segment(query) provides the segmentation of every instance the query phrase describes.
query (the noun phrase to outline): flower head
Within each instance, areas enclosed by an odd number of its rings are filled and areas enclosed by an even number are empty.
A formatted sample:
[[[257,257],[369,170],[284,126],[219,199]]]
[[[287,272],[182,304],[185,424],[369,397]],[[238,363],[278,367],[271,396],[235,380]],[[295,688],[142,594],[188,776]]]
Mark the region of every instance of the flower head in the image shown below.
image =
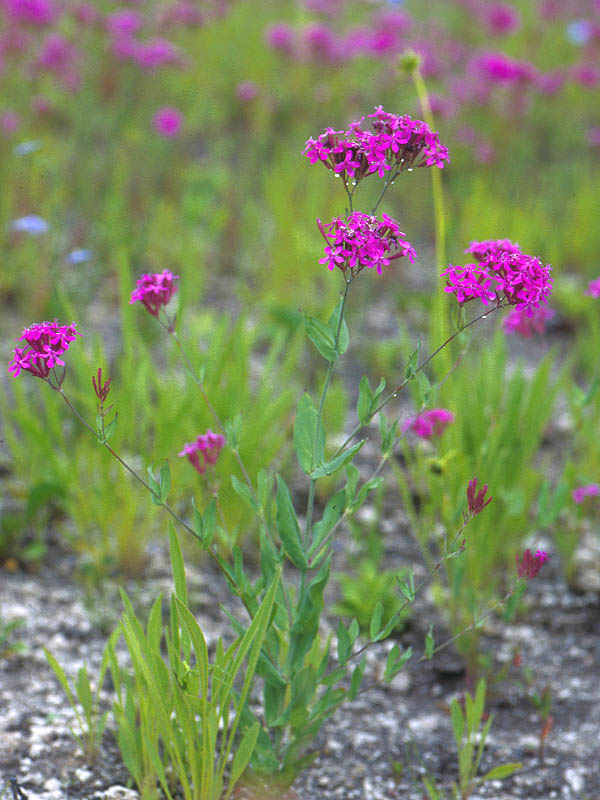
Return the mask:
[[[600,277],[589,282],[588,290],[584,293],[594,298],[600,297]]]
[[[466,493],[467,497],[469,514],[474,515],[478,514],[492,501],[492,497],[485,499],[485,496],[488,488],[487,484],[475,494],[477,487],[477,476],[469,481]]]
[[[545,331],[546,322],[556,316],[554,311],[544,306],[540,306],[531,310],[531,316],[529,316],[526,309],[522,307],[516,307],[502,320],[502,328],[506,334],[518,334],[526,338],[532,338],[534,333],[543,334]]]
[[[518,554],[515,554],[515,558],[517,569],[518,577],[524,577],[528,579],[536,577],[542,566],[548,559],[548,555],[543,551],[539,550],[532,556],[530,549],[526,549],[521,559],[520,560]]]
[[[381,222],[377,217],[359,212],[354,212],[346,218],[339,217],[324,225],[319,219],[318,226],[327,244],[324,258],[320,259],[331,271],[336,267],[341,269],[347,282],[351,281],[364,267],[375,268],[378,274],[382,274],[382,268],[389,265],[391,260],[405,256],[412,262],[416,256],[415,250],[405,238],[396,221],[383,213]]]
[[[4,7],[5,12],[9,18],[17,22],[29,23],[37,25],[45,25],[50,23],[56,18],[56,10],[50,0],[5,0]]]
[[[98,367],[97,376],[92,376],[93,387],[96,395],[100,403],[104,403],[109,393],[110,389],[111,378],[106,379],[106,381],[102,384],[102,369]]]
[[[454,421],[455,416],[451,411],[441,408],[436,409],[430,409],[414,417],[408,419],[402,424],[402,432],[412,431],[421,438],[430,438],[434,436],[438,437],[442,435],[448,425]]]
[[[38,215],[29,215],[16,219],[11,224],[11,229],[16,232],[23,232],[34,236],[43,234],[48,232],[50,228],[48,222]]]
[[[478,297],[486,305],[493,300],[499,305],[503,300],[509,305],[513,305],[525,309],[528,316],[532,316],[534,308],[545,304],[552,291],[551,267],[542,263],[540,259],[523,253],[514,245],[507,240],[493,240],[486,242],[473,242],[468,250],[476,255],[479,263],[462,266],[451,265],[441,274],[447,278],[445,292],[455,293],[459,303],[465,303]]]
[[[25,341],[28,347],[15,347],[13,360],[9,365],[9,372],[16,378],[22,370],[42,379],[47,378],[52,368],[65,365],[60,356],[67,351],[71,342],[75,340],[78,334],[74,323],[69,326],[60,326],[56,320],[52,322],[35,323],[28,328],[24,329],[23,334],[15,341]]]
[[[185,444],[183,449],[178,455],[181,457],[186,456],[189,461],[200,474],[204,474],[208,465],[214,465],[218,458],[219,454],[225,443],[225,438],[222,434],[217,434],[208,429],[205,435],[199,435],[195,441],[189,444]],[[202,464],[200,461],[200,455],[202,458]]]
[[[180,131],[183,119],[181,113],[178,109],[171,107],[163,107],[156,112],[153,119],[154,129],[160,134],[169,138],[177,136]]]
[[[576,504],[580,504],[584,501],[586,497],[600,496],[600,485],[593,483],[584,486],[578,487],[572,490],[572,499]]]
[[[409,115],[398,115],[386,112],[379,105],[369,117],[371,121],[370,129],[362,129],[364,117],[351,123],[347,131],[337,131],[329,127],[317,139],[309,138],[303,152],[311,163],[321,162],[336,175],[340,175],[347,184],[350,179],[353,185],[369,174],[377,173],[381,177],[418,167],[436,166],[442,168],[449,159],[447,148],[441,144],[437,133],[432,131],[427,124],[419,120],[413,120]]]
[[[161,273],[150,273],[144,274],[138,279],[136,287],[131,296],[130,305],[138,300],[142,302],[150,314],[157,317],[160,309],[168,304],[173,295],[177,291],[177,287],[174,282],[179,276],[173,275],[169,270],[165,270]]]

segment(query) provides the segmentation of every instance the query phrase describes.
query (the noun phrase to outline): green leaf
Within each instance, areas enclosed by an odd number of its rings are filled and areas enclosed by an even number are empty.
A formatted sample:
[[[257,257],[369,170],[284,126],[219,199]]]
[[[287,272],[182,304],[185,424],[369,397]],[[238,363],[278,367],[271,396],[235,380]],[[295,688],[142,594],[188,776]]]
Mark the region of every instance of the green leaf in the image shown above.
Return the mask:
[[[415,589],[413,568],[411,566],[408,570],[408,577],[406,581],[402,581],[398,574],[396,577],[400,590],[403,595],[410,604],[415,600]]]
[[[45,648],[43,648],[47,661],[54,672],[62,687],[68,699],[71,706],[75,709],[76,703],[75,698],[71,690],[66,674],[61,666],[52,654]]]
[[[108,442],[113,436],[115,432],[117,424],[118,418],[118,412],[115,412],[115,416],[104,428],[104,434],[103,441]]]
[[[321,355],[328,361],[333,362],[337,360],[338,356],[335,346],[335,336],[330,327],[319,320],[315,318],[306,316],[305,319],[305,328],[308,337],[315,346]]]
[[[238,479],[235,475],[231,475],[231,480],[234,491],[243,499],[246,504],[256,512],[258,512],[259,508],[248,485]]]
[[[76,677],[75,686],[78,698],[87,718],[89,719],[92,713],[93,707],[93,697],[86,666],[85,664],[78,670]]]
[[[172,522],[169,522],[169,543],[170,559],[176,595],[185,605],[188,601],[185,575],[184,560],[178,537]]]
[[[404,666],[412,656],[413,652],[412,647],[408,648],[401,653],[399,646],[396,642],[388,653],[388,655],[384,675],[384,681],[390,682],[396,674],[402,670]]]
[[[351,683],[348,695],[348,700],[350,701],[354,700],[360,688],[366,666],[366,657],[364,654],[359,663],[352,672]]]
[[[456,699],[452,699],[450,708],[453,731],[457,747],[460,748],[464,732],[465,723],[463,713],[459,703]]]
[[[431,659],[433,655],[434,647],[435,643],[433,633],[433,626],[434,625],[430,624],[429,630],[426,636],[425,641],[425,659]]]
[[[372,392],[367,376],[362,376],[359,386],[359,397],[357,410],[359,421],[362,425],[367,425],[374,413],[386,385],[386,380],[382,377],[376,390]]]
[[[409,380],[415,376],[418,365],[418,355],[421,348],[421,343],[419,340],[419,344],[414,352],[410,354],[405,370],[405,378]]]
[[[345,490],[340,490],[329,500],[321,518],[313,527],[313,542],[308,552],[309,559],[317,552],[322,542],[341,518],[345,508],[346,496]]]
[[[506,778],[523,767],[523,764],[519,762],[512,762],[501,765],[495,767],[490,770],[481,777],[478,782],[482,782],[490,780]]]
[[[276,525],[282,545],[286,554],[295,566],[302,571],[306,571],[308,564],[307,556],[302,543],[301,533],[297,518],[292,502],[289,490],[285,482],[281,476],[277,475],[276,514]]]
[[[338,354],[341,355],[346,352],[350,340],[348,327],[345,319],[343,319],[339,334],[337,350]],[[340,299],[329,319],[329,325],[334,337],[334,342],[338,330],[339,320],[344,300]]]
[[[159,483],[155,479],[153,473],[153,466],[151,463],[147,470],[149,479],[148,481],[150,488],[152,492],[151,497],[152,503],[156,505],[162,505],[162,501],[160,499],[160,487]]]
[[[329,461],[319,466],[315,469],[311,471],[310,476],[313,479],[333,475],[339,469],[352,459],[357,452],[361,449],[366,440],[362,440]]]
[[[305,393],[298,404],[294,427],[294,447],[300,467],[306,474],[310,474],[315,463],[319,463],[324,459],[325,437],[325,430],[309,395]]]
[[[165,464],[161,467],[159,472],[160,478],[160,497],[161,503],[165,503],[167,499],[170,490],[171,484],[171,478],[169,466],[167,460],[165,460]]]
[[[231,768],[229,780],[229,789],[228,794],[233,788],[246,769],[256,745],[261,724],[257,721],[249,728],[245,732],[236,750]]]
[[[376,641],[377,634],[380,632],[382,619],[384,611],[384,607],[381,601],[377,601],[371,618],[369,632],[370,630],[370,637],[372,641]]]
[[[337,650],[338,660],[342,666],[347,662],[352,650],[352,642],[348,631],[341,620],[338,625],[337,636]]]
[[[237,414],[233,419],[225,421],[224,425],[227,443],[229,447],[235,450],[238,448],[241,433],[242,423],[242,419],[241,414]]]

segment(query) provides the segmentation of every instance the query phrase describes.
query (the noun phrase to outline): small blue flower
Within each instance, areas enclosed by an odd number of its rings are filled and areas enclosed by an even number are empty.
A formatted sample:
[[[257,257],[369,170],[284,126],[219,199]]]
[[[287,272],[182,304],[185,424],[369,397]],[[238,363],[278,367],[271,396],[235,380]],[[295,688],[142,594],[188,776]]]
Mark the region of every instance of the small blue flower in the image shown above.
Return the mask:
[[[92,251],[88,249],[75,249],[69,253],[67,257],[67,262],[71,264],[79,264],[84,263],[92,259]]]
[[[14,231],[27,233],[34,236],[40,235],[46,233],[50,230],[50,226],[48,222],[38,215],[28,215],[12,221],[10,228]]]
[[[19,156],[24,156],[35,152],[41,148],[42,144],[39,140],[31,140],[27,141],[24,141],[15,146],[14,153]]]
[[[565,34],[567,39],[572,43],[576,45],[583,45],[587,43],[591,36],[591,32],[589,22],[584,19],[571,21],[566,27]]]

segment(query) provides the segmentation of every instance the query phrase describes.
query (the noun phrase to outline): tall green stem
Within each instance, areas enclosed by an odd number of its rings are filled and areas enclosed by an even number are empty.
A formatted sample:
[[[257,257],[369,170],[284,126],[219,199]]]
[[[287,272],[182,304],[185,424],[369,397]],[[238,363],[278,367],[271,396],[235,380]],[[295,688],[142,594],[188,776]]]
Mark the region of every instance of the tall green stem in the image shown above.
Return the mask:
[[[311,463],[311,467],[314,468],[317,454],[318,438],[319,440],[318,432],[320,428],[323,410],[328,390],[335,366],[336,361],[331,361],[328,368],[322,392],[317,415],[315,438]],[[305,535],[305,545],[310,546],[311,542],[312,520],[314,504],[316,479],[311,478],[306,516]],[[334,347],[337,352],[339,342],[339,338],[343,321],[345,306],[350,284],[350,282],[346,282],[345,286],[335,339]]]

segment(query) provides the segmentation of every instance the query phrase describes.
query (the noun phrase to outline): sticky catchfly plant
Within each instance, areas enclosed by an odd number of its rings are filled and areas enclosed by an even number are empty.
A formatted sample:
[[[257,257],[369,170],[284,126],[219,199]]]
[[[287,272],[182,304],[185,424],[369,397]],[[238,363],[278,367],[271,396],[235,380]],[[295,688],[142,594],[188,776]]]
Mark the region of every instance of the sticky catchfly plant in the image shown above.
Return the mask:
[[[515,558],[518,576],[530,579],[536,577],[544,563],[548,560],[548,556],[546,552],[539,550],[532,556],[530,549],[526,549],[521,559],[515,553]]]
[[[179,276],[172,274],[169,270],[165,270],[161,273],[151,273],[143,274],[137,281],[136,288],[131,294],[130,304],[140,300],[151,315],[157,317],[161,308],[165,307],[169,302],[176,291],[177,287],[174,282]]]
[[[329,127],[317,139],[309,138],[303,152],[311,163],[321,162],[336,175],[341,176],[346,184],[350,181],[354,185],[368,175],[376,173],[383,178],[390,172],[395,176],[405,169],[434,166],[442,168],[449,159],[447,148],[441,144],[437,133],[432,131],[424,121],[411,119],[409,115],[398,115],[386,112],[379,105],[369,117],[372,121],[370,130],[361,128],[365,118],[352,122],[346,131],[337,131]]]
[[[556,314],[553,310],[543,306],[530,310],[530,317],[526,308],[520,307],[514,308],[502,321],[502,328],[506,334],[517,334],[526,338],[532,338],[534,334],[542,334],[545,332],[546,322],[553,318]]]
[[[54,322],[48,322],[36,323],[25,329],[20,337],[15,341],[25,341],[27,347],[15,347],[13,360],[9,365],[9,372],[16,378],[22,371],[26,371],[37,377],[47,380],[51,369],[57,366],[66,366],[60,356],[68,350],[70,344],[79,335],[74,323],[68,326],[59,325],[56,319]]]
[[[199,435],[195,441],[185,445],[183,449],[178,455],[182,457],[186,456],[189,461],[200,474],[205,474],[207,465],[214,465],[217,461],[219,454],[225,443],[225,437],[208,429],[205,435]],[[203,460],[201,464],[200,460],[200,455]]]
[[[337,217],[325,225],[318,219],[318,227],[327,244],[324,258],[320,259],[320,263],[326,264],[329,269],[334,270],[337,266],[344,274],[347,284],[364,268],[375,268],[378,274],[382,274],[383,267],[389,265],[392,260],[407,256],[412,263],[417,254],[400,230],[397,222],[383,213],[381,222],[377,217],[359,212],[352,212],[347,218]]]

